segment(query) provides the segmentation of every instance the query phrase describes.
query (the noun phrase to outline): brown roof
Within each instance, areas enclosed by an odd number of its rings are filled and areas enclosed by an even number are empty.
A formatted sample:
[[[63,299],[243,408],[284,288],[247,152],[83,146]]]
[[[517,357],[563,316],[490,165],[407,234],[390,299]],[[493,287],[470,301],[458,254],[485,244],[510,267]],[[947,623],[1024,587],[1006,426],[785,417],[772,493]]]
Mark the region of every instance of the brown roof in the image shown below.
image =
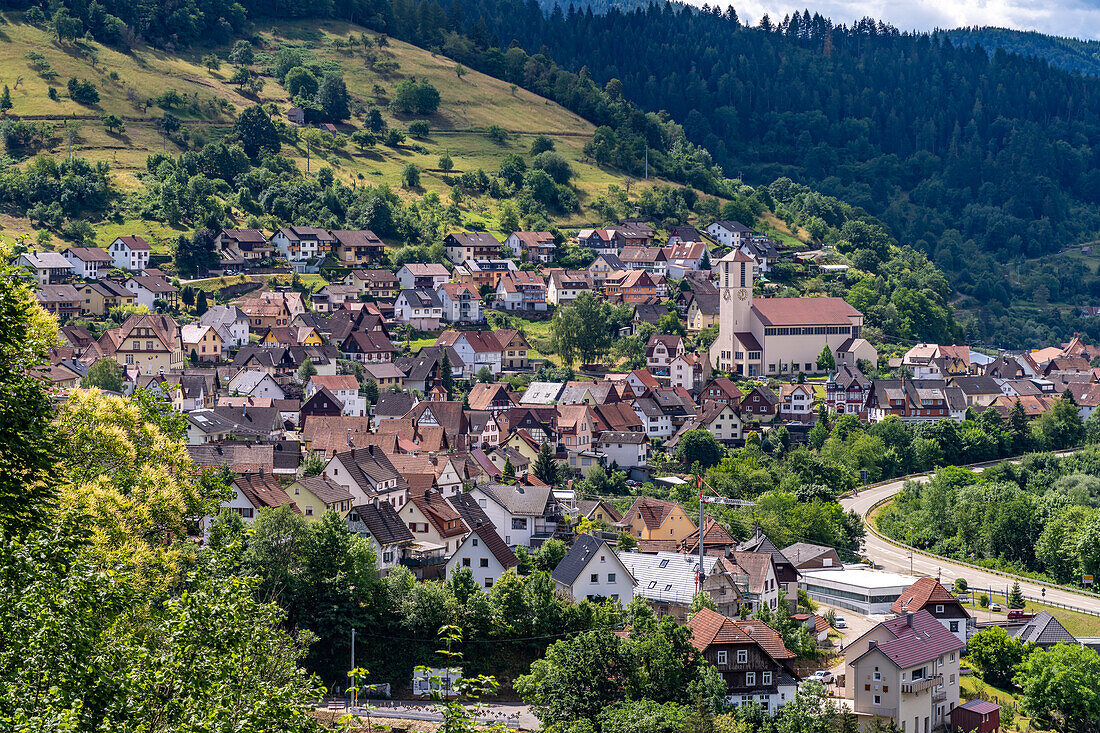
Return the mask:
[[[914,613],[932,604],[959,604],[958,600],[943,586],[932,577],[922,577],[900,594],[889,610],[894,614]]]
[[[113,258],[103,249],[98,247],[70,247],[65,252],[70,252],[74,257],[84,262],[113,262]]]
[[[287,504],[297,513],[301,512],[273,475],[266,473],[259,474],[248,474],[234,479],[233,484],[256,508],[276,508]]]
[[[704,608],[694,615],[687,624],[692,633],[691,642],[696,649],[703,651],[714,644],[756,644],[777,663],[797,656],[785,647],[779,634],[770,626],[760,620],[735,620],[710,609]]]
[[[635,517],[640,515],[646,527],[651,530],[660,528],[675,508],[680,508],[677,502],[642,496],[637,498],[633,504],[624,516],[622,521],[624,525],[629,525]]]
[[[120,241],[132,250],[151,250],[149,245],[141,236],[122,236],[117,237],[116,241]]]
[[[330,390],[359,390],[359,384],[354,374],[339,374],[337,375],[313,375],[310,379],[317,388],[326,388]]]
[[[418,491],[410,493],[410,500],[424,515],[442,537],[448,538],[465,534],[468,530],[460,514],[445,500],[439,491]]]
[[[341,245],[350,247],[379,246],[383,245],[382,240],[370,230],[334,230],[330,233]]]
[[[829,324],[850,325],[852,316],[860,316],[861,313],[841,298],[831,297],[810,297],[806,298],[770,298],[754,300],[753,309],[765,326],[803,325],[814,324]]]

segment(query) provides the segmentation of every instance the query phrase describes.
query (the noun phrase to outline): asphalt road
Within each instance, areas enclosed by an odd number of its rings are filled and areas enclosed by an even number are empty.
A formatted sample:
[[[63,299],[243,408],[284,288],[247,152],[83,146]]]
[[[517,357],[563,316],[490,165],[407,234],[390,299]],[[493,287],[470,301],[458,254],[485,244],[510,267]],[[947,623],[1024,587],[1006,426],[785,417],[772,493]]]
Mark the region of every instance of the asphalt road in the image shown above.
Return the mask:
[[[891,544],[875,535],[868,526],[864,541],[864,555],[886,570],[908,574],[911,567],[913,574],[936,577],[949,588],[956,578],[965,578],[972,593],[992,588],[994,592],[1003,592],[1012,585],[1013,580],[1000,575],[957,564],[947,559],[930,557],[915,553],[911,561],[907,550]],[[1034,581],[1021,579],[1020,583],[1021,591],[1026,599],[1091,611],[1100,614],[1100,598],[1041,584]],[[902,489],[904,481],[899,480],[861,491],[856,495],[841,499],[843,508],[854,510],[863,516],[865,527],[868,523],[867,513],[876,502],[894,495]],[[913,480],[926,481],[924,476]]]

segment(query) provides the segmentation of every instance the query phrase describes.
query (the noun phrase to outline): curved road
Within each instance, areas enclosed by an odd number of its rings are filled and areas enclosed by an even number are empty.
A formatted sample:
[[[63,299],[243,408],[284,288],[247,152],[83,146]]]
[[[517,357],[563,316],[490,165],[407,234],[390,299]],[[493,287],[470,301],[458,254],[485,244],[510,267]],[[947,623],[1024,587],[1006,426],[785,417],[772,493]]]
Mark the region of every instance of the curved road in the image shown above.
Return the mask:
[[[841,504],[845,510],[854,510],[863,518],[866,531],[864,542],[864,554],[879,566],[891,571],[908,574],[911,570],[908,550],[892,544],[876,535],[869,525],[867,513],[879,501],[890,497],[902,490],[904,479],[862,490],[858,494],[843,498]],[[951,560],[914,553],[912,560],[912,570],[915,575],[926,575],[939,578],[948,588],[956,578],[965,578],[972,593],[991,588],[1002,593],[1013,584],[1013,579],[955,563]],[[1025,579],[1020,579],[1021,591],[1027,600],[1059,604],[1100,614],[1100,598],[1054,587]],[[912,480],[924,482],[929,479],[922,476]],[[1046,588],[1045,598],[1041,593]]]

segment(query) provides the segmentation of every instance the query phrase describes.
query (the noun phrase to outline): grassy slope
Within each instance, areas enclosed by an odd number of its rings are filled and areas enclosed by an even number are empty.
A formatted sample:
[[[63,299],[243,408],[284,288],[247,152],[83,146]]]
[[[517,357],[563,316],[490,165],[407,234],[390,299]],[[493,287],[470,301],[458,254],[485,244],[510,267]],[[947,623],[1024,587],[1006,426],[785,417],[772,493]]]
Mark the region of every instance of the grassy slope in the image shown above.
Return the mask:
[[[372,50],[398,66],[393,72],[377,72],[366,64],[361,47],[350,53],[332,47],[333,39],[359,35],[364,30],[341,22],[257,26],[263,45],[256,55],[274,54],[283,42],[305,47],[319,60],[340,63],[354,101],[382,108],[389,124],[404,129],[412,119],[394,117],[384,106],[397,83],[411,77],[430,80],[441,92],[440,111],[428,119],[432,132],[427,140],[409,140],[398,150],[379,145],[363,154],[353,144],[321,163],[314,152],[310,170],[329,164],[341,180],[370,184],[388,183],[398,190],[401,170],[410,161],[423,169],[420,191],[400,191],[408,199],[432,190],[448,197],[451,188],[432,170],[444,151],[453,158],[456,172],[478,169],[495,170],[502,156],[510,152],[527,153],[533,135],[542,133],[554,138],[558,150],[573,163],[583,211],[558,223],[579,225],[595,218],[588,205],[612,184],[630,188],[632,195],[656,181],[639,181],[581,160],[583,146],[594,126],[549,100],[472,70],[459,77],[453,60],[392,39],[388,48]],[[96,160],[109,161],[123,190],[142,186],[138,177],[150,152],[163,149],[175,155],[183,151],[157,134],[154,121],[164,110],[142,103],[172,88],[198,103],[171,112],[190,123],[192,132],[206,140],[226,133],[233,114],[219,112],[212,103],[215,97],[225,99],[237,110],[256,102],[272,102],[284,110],[291,104],[284,89],[270,77],[258,98],[246,97],[227,81],[234,69],[226,63],[216,72],[199,65],[198,53],[174,56],[143,47],[127,55],[94,43],[60,45],[46,31],[18,22],[18,14],[8,14],[9,23],[0,27],[0,82],[12,86],[13,115],[63,120],[84,116],[72,152]],[[157,222],[127,222],[99,228],[99,241],[109,241],[123,231],[142,231],[164,248],[176,232]],[[68,100],[64,82],[75,76],[96,82],[102,99],[91,109]],[[51,83],[43,79],[25,57],[30,50],[42,53],[59,77]],[[25,218],[0,217],[0,235],[27,235],[34,230]],[[496,204],[483,199],[461,205],[469,217],[491,221]],[[127,118],[125,133],[108,134],[97,119],[108,112]],[[514,133],[503,145],[492,141],[484,130],[494,124]],[[305,168],[305,146],[300,144],[283,152]],[[55,144],[43,152],[59,155],[67,150],[61,135]],[[56,87],[61,99],[53,102],[46,94],[49,86]],[[346,131],[361,124],[361,118],[352,120]],[[217,50],[223,58],[228,48]]]

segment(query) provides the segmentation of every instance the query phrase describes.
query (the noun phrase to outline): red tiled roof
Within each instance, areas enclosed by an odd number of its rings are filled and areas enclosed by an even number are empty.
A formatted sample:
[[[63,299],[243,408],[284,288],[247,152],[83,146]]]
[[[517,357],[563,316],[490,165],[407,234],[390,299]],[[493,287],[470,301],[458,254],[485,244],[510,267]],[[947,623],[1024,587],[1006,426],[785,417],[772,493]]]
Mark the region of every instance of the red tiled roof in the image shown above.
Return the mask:
[[[949,652],[956,651],[966,646],[955,635],[950,632],[926,610],[921,610],[915,613],[907,614],[880,624],[896,638],[878,644],[868,649],[861,657],[877,649],[900,669],[908,668],[934,659]]]
[[[774,298],[758,299],[753,302],[753,309],[765,326],[829,324],[850,325],[852,316],[860,316],[861,313],[841,298],[831,297],[812,297],[810,298]]]
[[[945,603],[958,604],[959,602],[949,591],[933,578],[929,577],[921,577],[901,594],[891,607],[890,611],[895,614],[914,613],[934,603]]]

